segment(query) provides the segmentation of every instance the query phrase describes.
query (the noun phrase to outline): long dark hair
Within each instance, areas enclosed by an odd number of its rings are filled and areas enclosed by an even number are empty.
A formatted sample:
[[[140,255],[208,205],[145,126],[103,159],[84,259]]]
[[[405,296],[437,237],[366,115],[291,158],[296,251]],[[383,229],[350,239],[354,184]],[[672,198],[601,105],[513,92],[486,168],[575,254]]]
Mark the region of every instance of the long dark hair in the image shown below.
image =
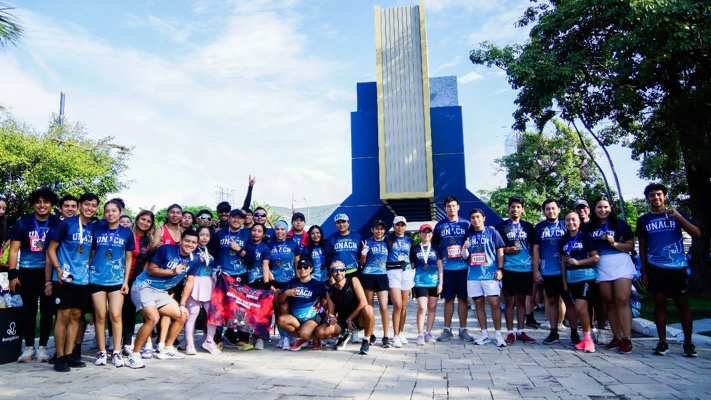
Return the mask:
[[[600,220],[595,211],[597,204],[601,201],[605,201],[609,203],[611,211],[607,219],[608,220],[608,224],[614,226],[618,220],[616,211],[611,200],[603,195],[598,197],[593,201],[592,206],[592,211],[590,214],[590,224],[588,224],[588,230],[594,230],[600,224]]]
[[[319,245],[323,247],[324,243],[325,243],[324,238],[324,236],[322,228],[318,225],[312,225],[309,229],[307,233],[308,233],[308,244],[307,248],[309,252],[310,253],[316,245]],[[321,235],[321,239],[318,243],[314,243],[314,242],[311,238],[311,234],[313,230],[317,230],[319,231]]]

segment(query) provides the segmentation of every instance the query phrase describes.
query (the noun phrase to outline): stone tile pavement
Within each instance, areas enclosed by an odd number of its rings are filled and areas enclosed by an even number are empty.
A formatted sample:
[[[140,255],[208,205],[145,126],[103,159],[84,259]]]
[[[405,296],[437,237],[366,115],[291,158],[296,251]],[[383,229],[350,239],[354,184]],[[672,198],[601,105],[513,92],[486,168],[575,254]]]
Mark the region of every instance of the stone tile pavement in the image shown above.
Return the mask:
[[[87,367],[62,374],[54,372],[48,364],[8,364],[0,366],[0,398],[27,399],[49,398],[58,399],[203,399],[214,398],[299,399],[309,398],[364,399],[643,399],[711,398],[711,350],[705,345],[698,346],[699,358],[693,359],[683,358],[681,344],[670,344],[669,354],[663,357],[651,355],[657,339],[635,338],[633,353],[625,356],[600,349],[596,353],[586,354],[574,350],[567,339],[549,347],[540,343],[547,333],[541,330],[527,330],[539,343],[529,345],[519,344],[501,349],[494,345],[478,346],[458,340],[418,347],[413,344],[416,334],[415,322],[416,304],[410,301],[405,332],[411,343],[399,349],[384,349],[377,343],[366,357],[357,354],[359,345],[352,344],[344,351],[305,349],[299,352],[286,352],[267,344],[266,350],[245,352],[230,347],[217,357],[204,352],[177,361],[147,360],[145,370],[115,369],[112,365],[97,367],[91,363],[94,350],[83,350]],[[435,331],[438,336],[442,325],[442,305],[440,301]],[[474,312],[469,312],[469,325],[476,327]],[[472,336],[478,336],[478,329],[470,328]],[[567,338],[567,330],[561,336]]]

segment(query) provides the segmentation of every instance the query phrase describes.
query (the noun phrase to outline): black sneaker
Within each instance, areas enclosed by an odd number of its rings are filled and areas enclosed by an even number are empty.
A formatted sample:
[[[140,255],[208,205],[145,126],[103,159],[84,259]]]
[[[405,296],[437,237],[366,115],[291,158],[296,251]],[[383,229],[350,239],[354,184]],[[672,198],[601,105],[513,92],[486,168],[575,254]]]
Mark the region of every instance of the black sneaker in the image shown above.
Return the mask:
[[[577,345],[581,340],[579,334],[577,330],[572,330],[571,333],[570,338],[571,342],[573,345]]]
[[[362,343],[359,352],[359,354],[363,355],[367,355],[369,352],[369,348],[370,344],[368,340],[364,339],[363,338]]]
[[[66,360],[67,356],[57,357],[54,364],[53,369],[58,372],[69,372],[71,369]]]
[[[75,359],[73,353],[72,355],[64,356],[65,360],[69,367],[74,368],[82,368],[86,366],[85,362],[81,361],[81,359]]]
[[[389,338],[386,336],[384,336],[382,340],[382,347],[385,348],[390,348],[391,346],[391,344]]]
[[[334,349],[337,350],[344,350],[348,341],[350,338],[350,333],[346,333],[338,338],[336,344],[334,345]]]
[[[68,357],[74,360],[74,361],[81,362],[82,358],[81,350],[81,346],[79,346],[75,345],[75,346],[72,351],[72,352]]]
[[[56,351],[53,356],[48,360],[48,364],[52,365],[56,364],[57,360],[57,358]]]
[[[559,342],[559,336],[558,332],[554,331],[551,331],[549,335],[543,340],[543,344],[548,345],[550,345]]]
[[[527,319],[525,323],[525,327],[531,329],[537,329],[540,327],[540,323],[539,323],[533,318],[529,318],[531,319]]]
[[[226,340],[227,343],[233,346],[237,346],[238,342],[238,337],[236,333],[232,330],[228,329],[229,330],[226,330],[223,336]]]
[[[689,357],[693,358],[698,356],[698,354],[695,349],[694,345],[690,343],[684,343],[683,347],[684,355],[685,357]]]
[[[370,338],[369,344],[372,345],[374,345],[376,343],[377,339],[375,335],[371,335]]]
[[[668,349],[668,345],[666,342],[660,341],[656,346],[653,351],[653,354],[662,356],[667,354]],[[685,349],[686,351],[686,346]]]

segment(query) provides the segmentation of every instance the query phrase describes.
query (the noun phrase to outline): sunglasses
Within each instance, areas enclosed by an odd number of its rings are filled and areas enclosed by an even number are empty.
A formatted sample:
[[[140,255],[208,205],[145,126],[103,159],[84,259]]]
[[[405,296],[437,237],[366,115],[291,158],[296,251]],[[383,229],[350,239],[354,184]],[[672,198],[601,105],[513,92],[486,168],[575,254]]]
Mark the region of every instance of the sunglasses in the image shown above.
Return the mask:
[[[212,217],[207,216],[203,215],[197,218],[200,219],[204,221],[211,221],[213,220]]]
[[[256,213],[252,215],[255,217],[265,217],[268,215],[265,213]]]
[[[311,268],[311,267],[307,265],[300,264],[296,266],[296,270],[307,270]]]
[[[335,273],[344,272],[347,270],[344,268],[333,268],[331,271],[331,273]]]

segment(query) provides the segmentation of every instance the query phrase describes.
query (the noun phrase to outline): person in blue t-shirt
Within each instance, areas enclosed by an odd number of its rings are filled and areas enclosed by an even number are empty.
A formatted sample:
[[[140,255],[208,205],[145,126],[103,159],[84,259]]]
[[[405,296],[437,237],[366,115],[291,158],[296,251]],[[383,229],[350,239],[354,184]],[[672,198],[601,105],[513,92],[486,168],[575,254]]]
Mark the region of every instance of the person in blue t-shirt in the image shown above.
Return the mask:
[[[653,183],[644,188],[645,197],[651,208],[651,212],[640,217],[637,222],[637,236],[639,240],[639,253],[641,264],[642,281],[653,296],[655,308],[655,321],[657,326],[659,341],[654,350],[654,354],[663,355],[669,350],[666,341],[666,316],[667,298],[671,297],[676,305],[684,336],[684,355],[688,357],[696,357],[697,353],[691,340],[693,325],[692,313],[688,303],[689,278],[688,265],[683,244],[682,229],[695,239],[701,238],[701,231],[683,211],[665,207],[667,189],[665,185]]]
[[[160,359],[181,359],[185,357],[172,346],[189,315],[185,302],[179,304],[168,292],[188,275],[196,275],[201,265],[201,259],[199,254],[194,254],[198,244],[198,234],[194,229],[190,228],[182,232],[180,241],[178,245],[164,245],[157,249],[145,270],[137,277],[131,290],[131,298],[137,309],[143,317],[144,321],[136,336],[133,351],[126,361],[126,365],[132,368],[141,368],[145,367],[140,354],[141,348],[162,316],[169,317],[172,321],[169,327],[165,344],[155,356]]]
[[[50,233],[59,223],[59,219],[51,215],[52,206],[57,203],[57,196],[50,188],[42,188],[34,191],[30,194],[28,201],[33,210],[32,214],[24,215],[15,222],[9,234],[10,246],[8,257],[10,291],[19,292],[23,301],[22,316],[22,334],[25,344],[25,348],[17,362],[29,362],[36,355],[37,362],[46,362],[51,358],[46,349],[52,327],[54,309],[51,296],[45,294],[45,285],[51,285],[51,280],[45,279],[46,255],[46,245],[50,237]],[[38,307],[38,297],[40,318],[39,345],[35,355],[35,330]]]
[[[576,345],[579,341],[579,336],[577,332],[577,319],[572,304],[566,308],[560,297],[563,290],[561,270],[561,254],[559,244],[566,234],[566,230],[564,221],[559,220],[560,206],[557,200],[549,198],[544,201],[542,208],[546,219],[535,226],[535,239],[533,243],[533,254],[532,258],[534,270],[533,280],[543,286],[546,299],[546,314],[550,329],[549,335],[543,340],[543,344],[552,344],[559,341],[558,326],[562,324],[563,312],[567,315],[571,325],[571,339]]]
[[[280,291],[289,281],[295,277],[295,266],[298,262],[300,258],[297,244],[292,240],[286,238],[287,234],[288,224],[284,220],[279,220],[274,225],[274,240],[271,245],[269,257],[269,268],[264,277],[265,288],[275,289],[274,308],[277,317],[283,313],[288,313],[288,303],[279,302],[279,295]],[[279,328],[281,338],[277,345],[278,348],[285,348],[288,350],[291,345],[290,340],[290,335],[286,333],[283,329]]]
[[[563,289],[568,300],[573,302],[578,317],[583,330],[583,338],[579,343],[575,344],[575,348],[587,352],[595,352],[594,340],[591,335],[591,318],[588,311],[588,297],[597,277],[595,265],[599,260],[598,252],[592,239],[587,234],[580,231],[580,216],[574,211],[569,211],[565,217],[565,222],[567,234],[560,243],[559,248],[563,256],[561,260],[561,267],[563,283]]]
[[[303,249],[308,243],[309,238],[307,233],[304,231],[305,225],[305,217],[303,213],[299,212],[294,212],[292,216],[292,227],[287,234],[287,238],[292,239],[298,246],[298,250],[300,254]]]
[[[387,228],[385,224],[382,220],[375,220],[371,226],[372,237],[361,242],[362,246],[360,261],[362,270],[359,278],[369,305],[374,308],[374,298],[377,293],[383,330],[383,334],[382,343],[384,348],[389,348],[391,344],[388,335],[389,321],[388,298],[389,285],[386,267],[388,255],[388,248],[384,239]],[[374,344],[376,340],[375,336],[369,339],[370,344]]]
[[[263,276],[266,271],[269,271],[270,246],[264,242],[266,229],[264,225],[259,223],[254,223],[251,228],[251,239],[247,244],[245,249],[246,251],[244,258],[248,269],[248,285],[253,288],[260,289],[265,289]]]
[[[475,302],[477,317],[481,331],[481,337],[474,342],[478,345],[485,345],[491,341],[487,328],[487,319],[485,309],[484,297],[486,296],[490,308],[496,336],[496,346],[501,347],[507,347],[501,331],[500,287],[499,283],[502,277],[504,259],[503,252],[505,245],[498,231],[490,227],[485,226],[485,216],[483,210],[476,208],[470,212],[471,227],[468,231],[462,251],[462,258],[467,261],[469,268],[467,280],[468,294]]]
[[[443,288],[441,296],[444,300],[444,326],[442,334],[438,337],[436,341],[447,341],[454,337],[451,331],[452,318],[454,313],[454,304],[455,296],[458,300],[457,309],[460,324],[459,333],[460,339],[467,341],[475,340],[469,335],[467,328],[468,304],[467,284],[468,266],[461,257],[461,253],[467,230],[470,225],[469,221],[459,216],[460,205],[456,196],[448,196],[444,201],[444,207],[447,217],[436,224],[434,228],[432,243],[438,248],[443,266]]]
[[[106,325],[107,299],[113,338],[113,353],[110,361],[117,367],[122,367],[124,363],[120,348],[123,329],[122,318],[122,312],[124,297],[129,291],[128,283],[132,261],[132,252],[135,247],[135,241],[132,231],[118,224],[125,206],[123,200],[115,197],[104,204],[104,220],[94,223],[94,232],[91,259],[89,265],[89,290],[94,310],[95,326],[102,327]],[[96,336],[99,352],[95,360],[95,365],[106,365],[107,359],[105,329],[96,329]]]
[[[362,250],[361,236],[356,232],[351,232],[350,227],[350,223],[348,215],[339,212],[334,218],[337,231],[330,235],[326,241],[325,246],[326,264],[330,265],[335,261],[342,261],[346,266],[346,272],[347,276],[351,276],[359,270],[359,264],[360,254]]]
[[[280,292],[279,299],[281,303],[288,303],[290,312],[281,314],[277,321],[277,325],[288,334],[297,338],[291,347],[282,347],[286,350],[298,351],[308,344],[313,335],[315,330],[322,321],[319,308],[325,306],[326,285],[322,282],[312,279],[311,275],[313,268],[310,262],[306,260],[300,260],[296,267],[296,278],[291,279]]]
[[[442,292],[443,284],[443,269],[441,255],[436,246],[432,244],[433,228],[428,224],[422,224],[419,229],[421,242],[417,245],[412,245],[410,253],[410,263],[415,271],[414,282],[414,290],[418,305],[417,322],[418,335],[415,343],[419,346],[436,342],[431,332],[436,314],[438,296]],[[427,313],[427,321],[426,330],[424,330],[424,323],[425,313]]]
[[[308,244],[302,249],[300,258],[308,260],[312,263],[313,267],[312,277],[317,280],[323,282],[327,282],[329,279],[329,273],[325,259],[325,252],[324,248],[325,244],[325,239],[322,228],[318,225],[312,225],[308,231]]]
[[[47,253],[49,264],[45,271],[47,280],[52,282],[44,289],[47,295],[51,293],[54,298],[57,309],[57,316],[54,330],[56,354],[57,358],[54,367],[55,371],[66,372],[72,367],[85,367],[85,363],[70,356],[76,339],[80,318],[84,309],[88,307],[89,260],[94,233],[91,218],[95,215],[99,202],[98,196],[92,193],[85,193],[80,197],[79,202],[80,215],[61,221],[55,230],[51,234],[50,241]]]
[[[407,343],[406,337],[402,334],[404,327],[406,316],[407,304],[412,287],[414,287],[414,270],[409,260],[410,252],[413,242],[410,237],[405,236],[407,224],[405,217],[401,216],[396,216],[393,221],[393,228],[394,232],[386,239],[388,250],[388,254],[386,266],[391,300],[393,307],[392,322],[393,320],[393,347],[398,348]]]
[[[532,246],[535,240],[535,231],[533,225],[520,219],[524,211],[524,200],[519,196],[513,195],[508,200],[508,209],[510,218],[498,225],[497,229],[505,243],[502,288],[506,298],[506,308],[505,315],[507,328],[506,345],[513,345],[517,339],[526,343],[534,343],[536,342],[523,331],[526,314],[527,296],[531,296],[533,292],[533,266],[531,256]],[[513,331],[514,309],[516,309],[517,325],[518,329],[515,336]]]

